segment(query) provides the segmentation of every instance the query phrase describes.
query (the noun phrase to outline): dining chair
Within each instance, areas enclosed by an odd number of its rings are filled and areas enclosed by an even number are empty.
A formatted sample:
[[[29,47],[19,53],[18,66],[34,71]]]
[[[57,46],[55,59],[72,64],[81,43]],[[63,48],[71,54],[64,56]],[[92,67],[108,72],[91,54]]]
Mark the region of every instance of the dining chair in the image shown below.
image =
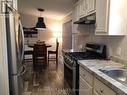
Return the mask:
[[[48,53],[48,67],[49,65],[49,61],[53,59],[55,59],[56,63],[56,70],[58,67],[58,54],[59,42],[56,42],[56,50],[49,50]],[[55,55],[55,58],[50,58],[50,55]]]
[[[43,66],[45,68],[47,64],[47,49],[45,44],[40,44],[42,45],[38,44],[35,44],[34,47],[33,60],[33,68],[35,71],[42,70]]]
[[[46,67],[47,63],[47,49],[45,44],[40,44],[42,45],[38,44],[34,44],[33,55],[33,68],[34,72],[33,77],[33,86],[39,86],[39,75],[41,71],[42,73],[42,69]]]

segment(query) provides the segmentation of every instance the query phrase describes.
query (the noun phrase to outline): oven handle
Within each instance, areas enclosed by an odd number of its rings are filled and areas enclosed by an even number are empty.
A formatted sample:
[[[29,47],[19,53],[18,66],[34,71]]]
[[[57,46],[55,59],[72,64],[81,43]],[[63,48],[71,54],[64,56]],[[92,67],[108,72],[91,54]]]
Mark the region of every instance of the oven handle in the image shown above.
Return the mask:
[[[69,69],[74,70],[74,68],[71,68],[64,60],[64,63]]]

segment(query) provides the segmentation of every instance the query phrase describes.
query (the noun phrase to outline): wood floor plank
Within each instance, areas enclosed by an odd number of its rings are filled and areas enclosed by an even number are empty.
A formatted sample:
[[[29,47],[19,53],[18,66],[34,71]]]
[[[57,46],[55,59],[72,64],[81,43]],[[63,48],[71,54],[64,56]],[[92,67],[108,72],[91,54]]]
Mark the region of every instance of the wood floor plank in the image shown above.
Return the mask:
[[[33,84],[33,73],[32,66],[32,62],[25,62],[25,63],[27,66],[27,72],[25,76],[24,74],[24,80],[29,82],[28,91],[33,93],[30,95],[70,95],[66,93],[68,92],[66,90],[65,92],[64,85],[64,77],[63,70],[63,66],[58,66],[58,70],[56,70],[56,66],[55,61],[50,61],[50,64],[48,68],[43,70],[43,71],[39,73],[38,81],[39,85],[39,86],[34,87]]]

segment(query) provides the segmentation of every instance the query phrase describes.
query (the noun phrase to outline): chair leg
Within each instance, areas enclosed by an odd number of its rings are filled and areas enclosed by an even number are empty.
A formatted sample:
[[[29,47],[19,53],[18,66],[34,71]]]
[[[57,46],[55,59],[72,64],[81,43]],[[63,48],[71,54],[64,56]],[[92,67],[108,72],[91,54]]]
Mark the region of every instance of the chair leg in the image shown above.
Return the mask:
[[[33,79],[33,86],[39,86],[38,75],[39,74],[35,71],[34,70]]]
[[[58,56],[56,54],[56,71],[58,68]]]
[[[49,66],[49,52],[48,54],[48,68]]]

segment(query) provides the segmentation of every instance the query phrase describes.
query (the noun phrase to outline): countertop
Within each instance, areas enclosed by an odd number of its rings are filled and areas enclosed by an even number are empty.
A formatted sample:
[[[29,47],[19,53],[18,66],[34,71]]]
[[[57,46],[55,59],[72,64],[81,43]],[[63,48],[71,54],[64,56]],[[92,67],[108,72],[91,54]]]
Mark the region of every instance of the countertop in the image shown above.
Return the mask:
[[[79,59],[78,64],[84,68],[85,69],[92,74],[106,85],[108,86],[116,92],[117,94],[122,95],[127,95],[127,86],[126,86],[119,82],[114,79],[113,79],[100,71],[97,69],[110,68],[119,68],[117,67],[121,68],[124,66],[120,63],[118,63],[114,61],[109,60],[111,61],[107,60],[80,60]]]
[[[65,53],[70,52],[82,52],[84,51],[80,51],[72,49],[64,49],[61,51]]]

